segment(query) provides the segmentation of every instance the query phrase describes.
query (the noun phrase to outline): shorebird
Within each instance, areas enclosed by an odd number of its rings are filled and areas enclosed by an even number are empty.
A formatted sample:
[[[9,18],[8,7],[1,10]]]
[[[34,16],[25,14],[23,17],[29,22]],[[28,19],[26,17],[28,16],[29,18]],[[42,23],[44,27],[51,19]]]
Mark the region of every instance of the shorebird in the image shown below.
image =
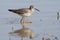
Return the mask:
[[[30,7],[29,8],[25,8],[17,9],[8,9],[8,11],[18,14],[18,15],[22,16],[21,22],[22,21],[23,21],[25,17],[31,16],[34,11],[36,10],[40,12],[37,8],[34,7],[34,5],[30,5]]]
[[[28,37],[31,39],[35,38],[34,37],[34,34],[32,30],[28,28],[24,28],[26,27],[20,29],[13,31],[15,32],[10,32],[9,34],[13,36],[17,36],[21,37],[21,40],[23,40],[23,38]]]

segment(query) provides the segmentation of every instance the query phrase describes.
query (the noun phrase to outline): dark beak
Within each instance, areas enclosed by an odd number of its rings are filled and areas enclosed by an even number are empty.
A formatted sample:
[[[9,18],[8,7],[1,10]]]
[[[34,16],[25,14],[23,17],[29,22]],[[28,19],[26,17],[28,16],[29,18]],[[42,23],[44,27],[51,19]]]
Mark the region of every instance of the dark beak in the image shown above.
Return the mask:
[[[36,7],[35,10],[38,10],[36,11],[40,12],[40,9],[39,11]]]

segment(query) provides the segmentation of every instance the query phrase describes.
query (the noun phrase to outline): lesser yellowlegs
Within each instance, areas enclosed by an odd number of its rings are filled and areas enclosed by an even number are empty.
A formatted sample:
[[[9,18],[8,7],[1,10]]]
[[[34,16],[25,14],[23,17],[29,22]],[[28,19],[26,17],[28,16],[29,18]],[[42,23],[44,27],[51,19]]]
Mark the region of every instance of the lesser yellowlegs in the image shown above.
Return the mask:
[[[37,9],[32,5],[31,4],[29,8],[25,8],[17,9],[8,9],[8,11],[15,13],[22,16],[22,20],[26,17],[31,16],[35,9],[36,10],[40,12],[38,9]]]

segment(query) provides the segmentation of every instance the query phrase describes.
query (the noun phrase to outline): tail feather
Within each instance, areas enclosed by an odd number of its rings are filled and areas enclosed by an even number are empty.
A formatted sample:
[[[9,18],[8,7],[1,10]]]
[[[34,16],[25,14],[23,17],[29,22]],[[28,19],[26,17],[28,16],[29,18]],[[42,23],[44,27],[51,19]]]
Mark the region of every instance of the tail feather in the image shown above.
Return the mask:
[[[16,13],[17,11],[16,10],[8,9],[8,11]]]

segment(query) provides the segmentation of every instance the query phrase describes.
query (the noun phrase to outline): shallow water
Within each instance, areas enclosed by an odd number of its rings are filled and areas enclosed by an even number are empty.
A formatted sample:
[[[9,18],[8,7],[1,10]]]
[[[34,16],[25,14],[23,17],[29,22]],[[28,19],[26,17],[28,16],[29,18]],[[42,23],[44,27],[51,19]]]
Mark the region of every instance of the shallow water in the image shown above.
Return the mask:
[[[60,18],[58,21],[57,19],[57,15],[56,15],[59,10],[60,13],[60,0],[0,0],[0,40],[9,40],[9,34],[8,33],[12,31],[12,25],[14,28],[13,30],[16,30],[21,28],[22,26],[20,23],[21,16],[15,14],[7,11],[9,10],[7,9],[16,9],[21,8],[28,7],[33,4],[36,8],[40,10],[40,13],[36,11],[35,10],[34,14],[29,17],[26,18],[26,20],[32,21],[32,24],[26,24],[25,26],[33,30],[35,35],[39,34],[39,36],[35,38],[34,39],[34,40],[38,40],[42,38],[44,35],[44,33],[48,33],[46,35],[48,34],[51,39],[52,39],[54,38],[50,36],[52,35],[57,36],[59,39],[60,40]],[[11,37],[11,40],[20,40],[20,38],[18,37]],[[29,40],[28,37],[27,40]],[[37,14],[38,13],[40,14]]]

